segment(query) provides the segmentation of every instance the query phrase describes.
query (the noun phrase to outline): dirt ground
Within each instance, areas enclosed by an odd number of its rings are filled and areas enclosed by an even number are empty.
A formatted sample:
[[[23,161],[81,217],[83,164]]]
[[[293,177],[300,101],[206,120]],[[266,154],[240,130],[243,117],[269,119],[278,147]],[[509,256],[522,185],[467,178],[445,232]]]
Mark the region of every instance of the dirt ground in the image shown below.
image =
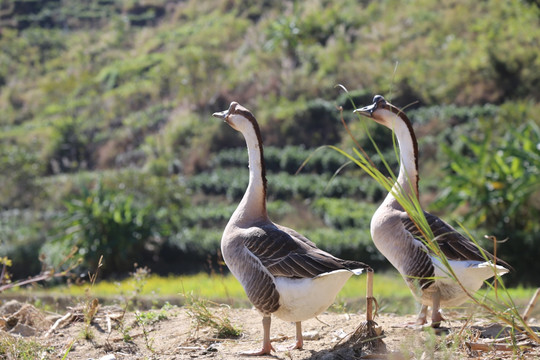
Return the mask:
[[[206,326],[198,326],[194,316],[184,307],[172,307],[138,313],[128,312],[124,314],[122,308],[109,306],[98,306],[89,327],[84,320],[84,313],[94,312],[90,307],[66,310],[63,314],[46,313],[28,304],[12,301],[0,306],[0,339],[21,337],[26,340],[33,340],[47,348],[42,354],[42,359],[65,359],[100,359],[104,360],[123,359],[246,359],[240,353],[251,350],[258,350],[262,343],[262,332],[261,317],[254,309],[231,309],[224,307],[209,308],[210,312],[223,318],[229,318],[232,324],[242,329],[242,335],[236,339],[217,339],[213,328]],[[485,321],[472,321],[460,320],[460,313],[445,313],[446,318],[453,320],[446,323],[447,329],[436,335],[431,331],[405,326],[415,320],[415,315],[401,316],[383,313],[375,319],[384,337],[384,346],[376,350],[367,348],[366,344],[352,343],[349,337],[361,323],[365,323],[365,314],[325,312],[315,319],[303,322],[304,349],[287,351],[285,347],[294,343],[294,324],[273,318],[271,329],[273,345],[276,350],[271,357],[253,357],[297,360],[306,359],[332,360],[337,359],[463,359],[540,359],[540,348],[534,343],[519,335],[513,338],[516,346],[509,345],[512,336],[500,341],[492,339],[501,329]],[[0,359],[17,358],[12,355],[0,353]]]

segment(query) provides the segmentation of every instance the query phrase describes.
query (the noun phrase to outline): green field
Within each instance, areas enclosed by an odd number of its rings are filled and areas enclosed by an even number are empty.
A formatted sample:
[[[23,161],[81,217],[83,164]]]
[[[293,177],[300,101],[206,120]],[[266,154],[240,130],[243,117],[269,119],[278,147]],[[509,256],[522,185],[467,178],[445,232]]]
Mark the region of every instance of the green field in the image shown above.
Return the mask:
[[[173,276],[164,277],[156,275],[150,275],[141,280],[137,280],[133,277],[117,282],[105,280],[99,281],[93,285],[87,284],[54,287],[46,289],[35,288],[5,292],[6,297],[21,297],[34,301],[45,298],[48,303],[58,298],[71,299],[70,307],[79,301],[96,297],[109,304],[121,304],[128,298],[138,302],[142,307],[158,306],[166,301],[177,304],[184,304],[186,296],[204,299],[219,303],[223,303],[238,307],[247,307],[251,306],[240,283],[231,275],[224,276],[218,274],[210,275],[203,272],[195,275]],[[416,313],[419,308],[405,283],[399,274],[393,271],[374,275],[374,295],[379,304],[380,312],[403,315]],[[352,276],[338,295],[335,302],[329,311],[358,311],[365,308],[366,276]],[[534,288],[520,287],[508,288],[508,294],[514,301],[521,312],[534,293]],[[488,291],[485,287],[476,294],[494,299],[494,291]],[[536,309],[533,313],[533,317],[540,315],[540,309]],[[55,303],[43,304],[55,309]],[[464,305],[462,310],[470,306]],[[506,292],[500,291],[501,296]]]

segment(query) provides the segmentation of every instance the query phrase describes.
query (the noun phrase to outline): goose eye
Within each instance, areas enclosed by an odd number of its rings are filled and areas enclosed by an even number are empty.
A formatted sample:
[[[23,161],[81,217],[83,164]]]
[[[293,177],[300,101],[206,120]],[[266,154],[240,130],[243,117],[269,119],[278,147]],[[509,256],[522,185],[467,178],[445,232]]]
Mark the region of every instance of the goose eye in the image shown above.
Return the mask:
[[[383,96],[379,95],[375,95],[373,99],[373,103],[376,103],[382,100],[384,100]]]

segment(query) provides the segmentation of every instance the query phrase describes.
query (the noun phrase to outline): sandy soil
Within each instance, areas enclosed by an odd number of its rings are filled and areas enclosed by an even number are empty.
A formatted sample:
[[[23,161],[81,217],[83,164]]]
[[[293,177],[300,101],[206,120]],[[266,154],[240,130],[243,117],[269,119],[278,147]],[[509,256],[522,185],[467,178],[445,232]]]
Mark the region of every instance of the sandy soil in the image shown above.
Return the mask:
[[[84,323],[84,313],[88,313],[88,308],[68,309],[64,314],[52,314],[41,311],[28,304],[13,302],[0,306],[0,337],[22,336],[28,340],[34,340],[48,347],[48,351],[43,354],[43,359],[60,359],[66,354],[68,359],[246,359],[239,353],[251,350],[258,350],[262,342],[261,316],[253,309],[210,308],[211,312],[222,317],[228,317],[233,325],[241,327],[242,335],[237,339],[217,339],[213,328],[206,326],[198,326],[194,317],[183,306],[145,312],[155,322],[147,321],[143,327],[136,319],[136,313],[131,312],[125,313],[118,307],[99,306],[89,327]],[[493,339],[480,337],[482,331],[488,337],[496,335],[501,328],[491,329],[487,321],[477,321],[475,325],[462,319],[447,322],[448,329],[437,335],[430,331],[404,326],[414,320],[416,316],[398,316],[390,314],[382,314],[375,319],[383,333],[384,348],[374,351],[357,342],[353,344],[347,337],[361,324],[365,322],[365,314],[326,313],[303,323],[303,331],[305,335],[304,349],[287,351],[286,347],[294,342],[294,324],[273,319],[271,331],[275,353],[270,357],[253,357],[297,360],[306,359],[423,359],[505,359],[516,358],[533,359],[540,358],[540,348],[530,341],[518,336],[517,340],[522,350],[508,346],[508,340],[493,344]],[[461,314],[447,313],[446,318],[458,319]],[[9,355],[0,354],[0,359],[10,359]],[[91,336],[84,338],[85,328]],[[470,350],[470,346],[486,349]]]

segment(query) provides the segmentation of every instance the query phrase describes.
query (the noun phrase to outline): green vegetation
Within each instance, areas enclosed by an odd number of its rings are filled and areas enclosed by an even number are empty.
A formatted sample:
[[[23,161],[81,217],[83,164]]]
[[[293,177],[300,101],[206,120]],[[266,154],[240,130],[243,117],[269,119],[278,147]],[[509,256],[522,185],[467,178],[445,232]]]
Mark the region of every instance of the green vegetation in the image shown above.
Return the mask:
[[[167,311],[171,308],[170,304],[166,303],[160,310],[156,311],[152,310],[152,311],[141,312],[137,313],[136,319],[138,323],[146,325],[150,325],[169,318],[168,317]]]
[[[454,208],[467,205],[470,212],[465,223],[470,226],[490,229],[490,234],[502,239],[509,238],[511,242],[500,244],[503,248],[509,250],[505,260],[511,263],[534,263],[536,234],[540,234],[540,223],[534,219],[540,217],[540,206],[536,201],[540,192],[540,128],[532,122],[517,123],[505,133],[500,133],[484,121],[481,125],[483,137],[472,137],[468,142],[461,138],[462,145],[460,150],[445,146],[445,151],[451,159],[449,166],[454,175],[445,179],[447,190],[439,200],[439,205]],[[532,283],[537,279],[534,274],[528,272],[519,275],[522,282]],[[503,120],[495,117],[495,121],[514,121],[513,116],[505,116]],[[462,156],[465,152],[469,156]]]
[[[195,297],[191,294],[188,294],[183,296],[185,297],[185,308],[186,306],[188,316],[193,320],[196,332],[201,327],[207,326],[214,329],[216,338],[237,338],[241,336],[242,330],[233,324],[231,322],[226,313],[228,308],[222,306],[218,314],[217,315],[215,309],[210,309],[209,306],[219,306],[219,305],[208,300]]]
[[[156,352],[155,351],[152,346],[154,342],[154,338],[150,337],[150,332],[147,328],[147,326],[166,319],[168,318],[167,311],[171,306],[167,303],[158,311],[150,311],[142,312],[136,311],[135,316],[136,324],[142,328],[144,338],[146,347],[152,352]]]
[[[485,233],[510,240],[498,247],[499,254],[517,269],[507,279],[537,285],[534,240],[537,236],[540,192],[538,153],[540,114],[540,57],[540,10],[535,2],[491,0],[477,3],[433,0],[360,2],[351,0],[260,3],[241,0],[153,0],[149,1],[7,0],[0,5],[0,229],[0,256],[13,260],[9,271],[15,280],[39,273],[42,264],[56,266],[76,246],[83,263],[79,271],[84,275],[103,256],[102,278],[124,278],[136,262],[163,276],[225,270],[218,254],[222,230],[247,184],[247,157],[242,137],[210,116],[235,100],[252,109],[261,124],[268,168],[270,217],[300,231],[337,256],[362,260],[380,270],[390,268],[370,241],[368,221],[385,191],[352,165],[343,167],[348,159],[322,145],[337,145],[348,151],[353,145],[340,122],[339,105],[352,132],[380,168],[384,168],[358,120],[352,117],[350,102],[335,86],[344,83],[357,105],[366,104],[379,92],[400,107],[419,101],[407,109],[420,139],[421,187],[427,209],[461,221],[480,239]],[[391,167],[396,165],[391,138],[379,127],[367,126]],[[307,158],[307,165],[295,174]]]
[[[8,359],[37,359],[49,356],[54,350],[53,348],[45,346],[34,340],[30,339],[26,339],[21,337],[2,334],[0,337],[0,357]]]
[[[141,287],[139,281],[133,276],[121,281],[100,281],[91,287],[92,298],[98,298],[105,303],[117,301],[119,293],[125,303],[129,302],[128,309],[133,309],[136,301],[141,309],[163,303],[159,300],[167,299],[185,304],[186,298],[181,294],[187,294],[195,299],[204,299],[213,303],[227,304],[233,307],[244,307],[250,304],[240,283],[230,274],[223,276],[200,273],[195,275],[170,276],[164,277],[153,274],[145,278],[145,286]],[[393,270],[387,272],[374,274],[374,295],[379,304],[381,313],[393,313],[401,315],[415,313],[418,309],[409,289],[397,271]],[[338,295],[335,304],[340,304],[341,309],[334,308],[333,310],[348,311],[358,311],[365,306],[366,281],[364,276],[352,276]],[[81,285],[60,286],[50,289],[45,292],[53,297],[64,295],[83,299],[87,297],[88,285]],[[514,288],[508,288],[508,292],[519,308],[523,309],[534,293],[535,289],[528,287],[519,286]],[[163,310],[168,310],[169,306],[166,301],[160,310],[152,310],[150,317],[159,317]],[[488,289],[480,290],[479,297],[487,296],[491,299],[495,299],[494,291]],[[39,296],[41,292],[38,288],[30,291],[19,291],[19,295]],[[540,315],[540,309],[535,308],[532,317]]]

